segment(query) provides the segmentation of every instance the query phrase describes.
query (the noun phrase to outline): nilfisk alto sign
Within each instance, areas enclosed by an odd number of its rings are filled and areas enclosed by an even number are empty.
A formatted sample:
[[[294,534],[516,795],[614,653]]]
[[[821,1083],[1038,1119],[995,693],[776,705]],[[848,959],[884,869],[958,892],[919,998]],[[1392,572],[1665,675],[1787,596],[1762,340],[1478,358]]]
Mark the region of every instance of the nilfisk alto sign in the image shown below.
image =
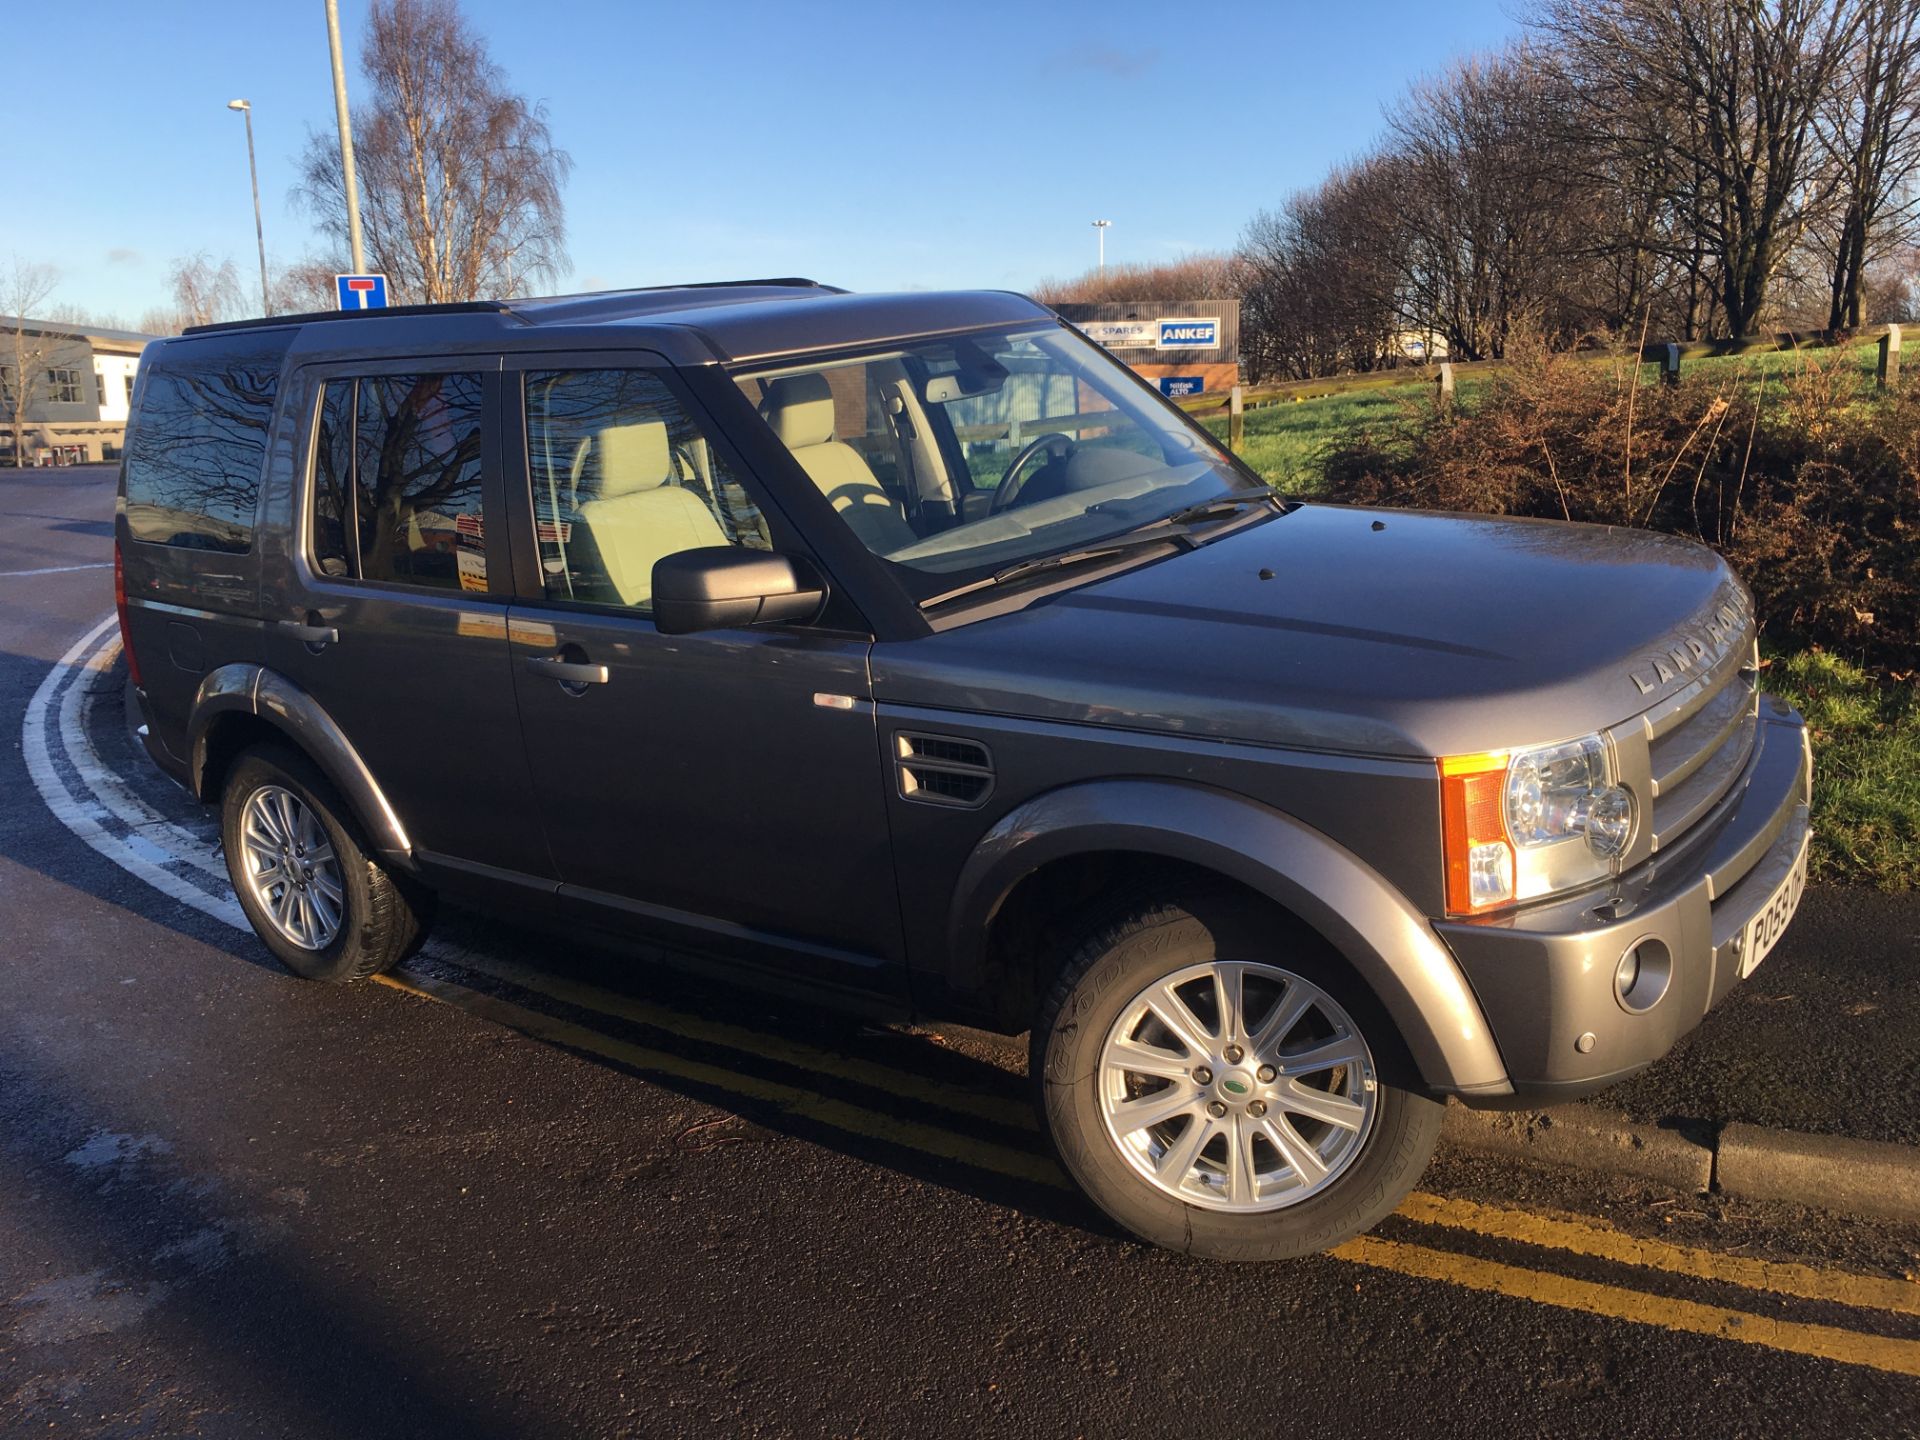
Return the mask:
[[[1088,336],[1104,347],[1115,350],[1216,350],[1220,348],[1220,321],[1218,317],[1153,317],[1086,321],[1081,324]]]

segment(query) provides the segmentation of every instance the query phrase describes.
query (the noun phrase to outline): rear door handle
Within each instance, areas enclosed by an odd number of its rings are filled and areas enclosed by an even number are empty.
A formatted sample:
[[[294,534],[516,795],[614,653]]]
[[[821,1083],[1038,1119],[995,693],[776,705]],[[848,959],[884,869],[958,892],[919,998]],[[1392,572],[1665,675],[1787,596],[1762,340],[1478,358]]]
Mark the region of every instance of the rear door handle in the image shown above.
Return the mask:
[[[530,657],[525,660],[525,665],[530,672],[559,682],[568,686],[581,686],[607,683],[611,677],[606,665],[571,661],[555,657]]]
[[[339,633],[335,627],[307,624],[295,621],[281,621],[279,626],[303,643],[311,645],[323,645],[339,642]]]

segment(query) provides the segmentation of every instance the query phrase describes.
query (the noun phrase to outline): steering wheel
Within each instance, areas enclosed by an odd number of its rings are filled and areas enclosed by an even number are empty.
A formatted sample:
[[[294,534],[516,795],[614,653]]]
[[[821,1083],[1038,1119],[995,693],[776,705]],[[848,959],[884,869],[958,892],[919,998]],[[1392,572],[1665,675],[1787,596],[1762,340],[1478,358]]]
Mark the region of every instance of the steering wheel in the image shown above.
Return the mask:
[[[1053,458],[1064,459],[1075,443],[1073,438],[1061,432],[1047,432],[1027,443],[1015,456],[1001,477],[989,506],[988,514],[997,514],[1009,508],[1015,503],[1024,480],[1021,472],[1034,457],[1044,450]]]

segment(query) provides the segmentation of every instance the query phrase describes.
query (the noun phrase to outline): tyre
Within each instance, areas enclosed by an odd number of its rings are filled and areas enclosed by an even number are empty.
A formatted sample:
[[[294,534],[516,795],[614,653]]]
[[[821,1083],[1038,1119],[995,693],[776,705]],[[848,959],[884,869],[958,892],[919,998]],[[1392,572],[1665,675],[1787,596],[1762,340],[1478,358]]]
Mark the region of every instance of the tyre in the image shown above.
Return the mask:
[[[425,936],[425,897],[414,893],[370,857],[349,811],[311,762],[288,747],[262,746],[244,752],[231,767],[222,796],[222,837],[229,874],[241,904],[259,938],[290,971],[306,979],[337,983],[360,980],[385,971],[411,954]]]
[[[1131,907],[1084,939],[1045,999],[1032,1041],[1043,1123],[1065,1168],[1099,1208],[1126,1229],[1155,1244],[1218,1260],[1276,1260],[1328,1249],[1374,1225],[1398,1205],[1424,1172],[1438,1139],[1443,1105],[1386,1077],[1415,1083],[1396,1029],[1342,959],[1317,937],[1238,896],[1205,894]]]

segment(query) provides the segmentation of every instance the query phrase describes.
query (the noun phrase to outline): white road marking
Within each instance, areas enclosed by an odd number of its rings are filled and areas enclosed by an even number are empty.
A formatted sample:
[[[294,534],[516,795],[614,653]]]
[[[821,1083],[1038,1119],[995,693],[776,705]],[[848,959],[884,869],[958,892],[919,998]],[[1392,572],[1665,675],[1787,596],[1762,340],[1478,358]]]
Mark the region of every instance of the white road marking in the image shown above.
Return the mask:
[[[85,571],[112,567],[112,562],[98,562],[85,564],[10,571],[0,571],[0,578],[25,577]]]
[[[130,837],[112,837],[132,855],[163,864],[170,859],[182,860],[222,885],[229,883],[226,868],[218,848],[218,834],[202,835],[152,809],[113,769],[98,758],[86,729],[86,710],[94,679],[109,672],[120,653],[121,644],[116,634],[105,641],[79,664],[91,675],[68,686],[56,720],[66,753],[85,783],[90,797],[135,832]]]
[[[122,650],[114,616],[109,614],[56,662],[26,707],[22,733],[23,752],[30,778],[55,817],[99,854],[173,899],[249,935],[253,929],[233,893],[216,834],[202,834],[153,808],[98,755],[86,730],[86,710],[96,680],[110,671]],[[466,967],[470,950],[451,937],[431,936],[419,953],[442,964]],[[57,731],[77,779],[77,787],[69,787],[53,765],[48,736]],[[216,882],[220,893],[214,896],[164,867],[183,863]],[[63,679],[77,668],[92,672],[69,685],[55,714],[52,700]],[[120,836],[101,822],[115,819],[131,833]]]
[[[90,663],[104,670],[119,651],[117,637],[103,646],[98,643],[118,623],[110,614],[69,650],[50,670],[26,707],[22,736],[23,753],[30,778],[55,817],[99,854],[173,899],[239,930],[251,930],[236,900],[215,898],[163,868],[134,845],[110,833],[100,822],[106,813],[130,822],[125,808],[145,813],[135,832],[151,837],[163,828],[174,843],[157,847],[165,854],[188,857],[196,868],[205,868],[194,852],[202,847],[188,832],[151,810],[118,783],[85,740],[78,709],[87,689],[79,680],[69,688],[58,717],[47,716],[55,690],[70,671]],[[67,743],[69,757],[88,793],[74,794],[54,770],[48,743],[48,731],[58,724]],[[102,797],[108,790],[118,791],[111,806]]]

